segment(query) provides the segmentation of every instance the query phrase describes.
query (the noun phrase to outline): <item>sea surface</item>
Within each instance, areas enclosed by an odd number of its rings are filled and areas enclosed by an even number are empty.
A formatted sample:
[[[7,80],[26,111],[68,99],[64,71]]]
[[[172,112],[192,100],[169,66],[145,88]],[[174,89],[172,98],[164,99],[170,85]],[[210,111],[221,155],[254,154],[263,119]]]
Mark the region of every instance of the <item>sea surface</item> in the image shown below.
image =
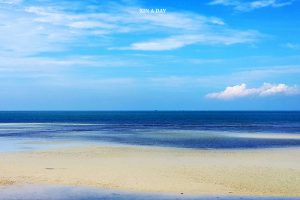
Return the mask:
[[[241,111],[230,112],[220,111],[207,112],[177,111],[129,111],[75,112],[52,111],[28,112],[7,111],[5,112],[0,112],[0,151],[23,150],[41,149],[45,147],[44,143],[48,143],[47,147],[56,146],[57,144],[68,145],[83,143],[87,142],[96,143],[124,145],[138,145],[183,148],[210,149],[265,148],[292,147],[300,147],[300,112],[257,112],[253,111],[249,112]]]

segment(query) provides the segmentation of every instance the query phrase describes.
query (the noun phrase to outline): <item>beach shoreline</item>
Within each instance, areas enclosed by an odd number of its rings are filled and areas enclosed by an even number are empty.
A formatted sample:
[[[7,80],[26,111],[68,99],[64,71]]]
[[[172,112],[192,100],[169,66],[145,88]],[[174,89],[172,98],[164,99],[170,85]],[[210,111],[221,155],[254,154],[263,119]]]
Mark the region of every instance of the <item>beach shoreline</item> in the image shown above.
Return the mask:
[[[300,191],[298,187],[300,183],[300,148],[257,149],[249,150],[204,150],[173,148],[129,146],[106,146],[94,145],[92,146],[85,146],[53,149],[49,150],[25,152],[0,152],[1,159],[0,164],[0,185],[46,184],[95,187],[103,189],[112,189],[136,192],[154,192],[199,195],[212,195],[275,196],[300,197]]]

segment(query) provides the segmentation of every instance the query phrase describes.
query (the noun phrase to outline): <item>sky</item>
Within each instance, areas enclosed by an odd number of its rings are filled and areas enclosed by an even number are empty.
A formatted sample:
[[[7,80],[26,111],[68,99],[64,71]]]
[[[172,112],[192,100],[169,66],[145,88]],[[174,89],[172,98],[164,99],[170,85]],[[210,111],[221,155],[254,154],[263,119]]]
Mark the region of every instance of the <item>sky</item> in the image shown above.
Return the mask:
[[[238,0],[116,0],[0,0],[0,110],[300,110],[300,0],[256,0],[252,1]]]

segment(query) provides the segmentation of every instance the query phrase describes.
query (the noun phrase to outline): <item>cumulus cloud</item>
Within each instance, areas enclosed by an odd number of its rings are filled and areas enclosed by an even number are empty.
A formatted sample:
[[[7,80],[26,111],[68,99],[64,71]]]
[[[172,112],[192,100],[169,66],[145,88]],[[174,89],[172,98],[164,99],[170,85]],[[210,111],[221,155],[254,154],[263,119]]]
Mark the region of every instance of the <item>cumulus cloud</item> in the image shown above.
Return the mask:
[[[220,5],[233,7],[234,10],[241,11],[249,11],[261,8],[268,7],[273,7],[273,8],[286,6],[292,4],[294,0],[258,0],[254,1],[236,0],[214,0],[209,3],[211,5]]]
[[[208,98],[226,100],[244,97],[251,96],[262,96],[260,97],[266,96],[270,96],[279,94],[286,95],[292,95],[299,94],[300,92],[300,91],[299,87],[295,86],[289,86],[285,84],[275,84],[265,83],[261,86],[257,88],[248,88],[246,84],[244,82],[243,84],[232,86],[226,87],[224,91],[214,93],[210,93],[205,96]]]

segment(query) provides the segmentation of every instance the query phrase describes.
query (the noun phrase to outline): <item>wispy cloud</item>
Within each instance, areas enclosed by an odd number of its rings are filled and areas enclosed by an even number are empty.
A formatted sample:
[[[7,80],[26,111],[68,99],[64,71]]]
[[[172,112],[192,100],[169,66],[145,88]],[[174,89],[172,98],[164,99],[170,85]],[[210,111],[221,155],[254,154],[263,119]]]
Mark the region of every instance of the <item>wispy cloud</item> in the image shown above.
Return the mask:
[[[292,4],[294,0],[257,0],[253,1],[241,0],[214,0],[209,3],[211,5],[218,5],[229,6],[238,11],[249,11],[261,8],[269,7],[273,7],[274,8],[286,6]]]
[[[30,55],[43,52],[47,52],[60,51],[65,49],[65,45],[73,39],[75,35],[70,32],[62,27],[58,27],[50,25],[46,25],[35,22],[34,16],[26,14],[22,8],[10,7],[0,7],[0,18],[1,22],[0,31],[1,32],[0,37],[0,54],[10,54],[15,57],[21,55]]]
[[[188,35],[179,35],[161,39],[157,39],[143,42],[137,42],[132,44],[128,47],[111,48],[111,49],[130,50],[156,51],[171,50],[177,49],[188,45],[195,44],[210,44],[229,45],[243,43],[250,43],[256,41],[259,35],[252,31],[244,31],[246,32],[238,31],[230,31],[230,33],[223,32],[221,33],[212,33]]]
[[[205,16],[197,13],[187,12],[168,12],[165,14],[139,14],[139,5],[123,5],[116,3],[103,3],[100,5],[86,6],[82,3],[73,5],[69,2],[63,2],[48,5],[47,3],[36,5],[22,5],[17,8],[11,7],[6,9],[2,8],[0,18],[4,25],[0,27],[1,33],[0,39],[3,51],[11,51],[26,54],[34,54],[42,52],[60,51],[64,51],[80,46],[81,41],[85,41],[84,46],[102,47],[106,49],[157,51],[178,49],[191,44],[210,44],[231,45],[241,43],[248,43],[253,42],[259,39],[261,35],[257,31],[249,30],[240,30],[232,28],[221,19],[213,16]],[[138,41],[132,36],[123,47],[113,45],[113,41],[118,40],[120,35],[130,36],[137,33],[145,35]],[[98,43],[88,44],[90,38],[98,40]],[[85,11],[78,13],[75,9],[79,7]],[[148,34],[154,32],[156,34]]]
[[[208,98],[226,100],[244,97],[251,96],[261,96],[261,97],[266,96],[279,95],[277,94],[286,95],[292,95],[299,94],[300,92],[300,91],[299,87],[295,86],[289,86],[285,84],[275,84],[265,83],[261,86],[257,88],[248,88],[246,84],[244,83],[239,85],[231,86],[226,87],[224,91],[214,93],[210,93],[205,96]]]
[[[212,87],[221,87],[225,85],[236,85],[240,83],[246,82],[250,84],[254,84],[258,82],[277,82],[277,80],[295,80],[288,83],[295,83],[299,84],[298,78],[297,78],[300,74],[300,65],[285,65],[279,66],[273,65],[275,66],[267,65],[269,66],[246,68],[242,68],[238,69],[233,72],[229,73],[214,75],[203,76],[198,78],[198,84],[210,85]]]
[[[142,61],[131,58],[113,58],[109,56],[72,56],[59,58],[43,57],[31,56],[33,57],[25,56],[13,57],[6,55],[0,55],[0,61],[1,59],[0,68],[0,77],[13,77],[21,75],[25,77],[29,75],[35,75],[47,73],[50,74],[71,73],[73,68],[82,68],[82,70],[89,70],[94,71],[101,68],[128,67],[127,66],[135,67],[143,65]]]
[[[0,5],[1,3],[6,4],[19,4],[23,1],[21,0],[0,0]]]
[[[144,15],[138,16],[138,19],[143,21],[143,23],[147,22],[149,27],[152,27],[153,31],[160,32],[155,38],[145,39],[142,41],[134,42],[127,46],[110,48],[110,49],[127,50],[158,51],[171,50],[182,48],[182,47],[194,44],[209,44],[230,45],[242,43],[252,43],[259,40],[262,36],[258,31],[250,30],[241,30],[230,28],[221,18],[203,16],[195,13],[181,13],[171,12],[160,16],[150,15]],[[168,35],[164,37],[158,35]]]

